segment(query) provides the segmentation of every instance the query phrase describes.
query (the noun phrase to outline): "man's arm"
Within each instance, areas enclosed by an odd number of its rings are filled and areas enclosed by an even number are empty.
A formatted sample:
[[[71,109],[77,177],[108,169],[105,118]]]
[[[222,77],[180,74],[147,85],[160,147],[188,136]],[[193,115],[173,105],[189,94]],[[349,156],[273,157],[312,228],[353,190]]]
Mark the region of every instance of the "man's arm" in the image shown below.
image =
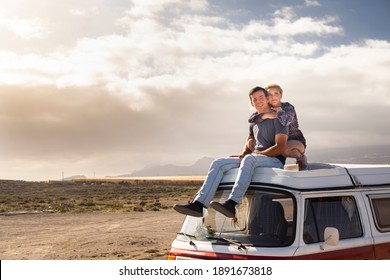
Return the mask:
[[[281,155],[284,153],[287,146],[287,143],[288,135],[284,134],[276,134],[275,137],[275,145],[272,146],[267,149],[260,152],[255,152],[258,154],[266,155],[267,156],[274,157],[280,155]]]
[[[255,140],[253,136],[252,135],[248,135],[247,139],[247,143],[246,141],[242,154],[241,153],[240,157],[244,157],[245,155],[250,154],[254,151],[255,145]]]

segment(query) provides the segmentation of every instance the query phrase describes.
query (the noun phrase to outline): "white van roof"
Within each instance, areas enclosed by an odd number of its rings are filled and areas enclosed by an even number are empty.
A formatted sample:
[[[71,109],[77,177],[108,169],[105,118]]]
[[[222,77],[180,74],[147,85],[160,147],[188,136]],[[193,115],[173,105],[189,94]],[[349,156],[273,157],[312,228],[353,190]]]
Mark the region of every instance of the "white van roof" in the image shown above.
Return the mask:
[[[347,187],[368,186],[390,184],[390,165],[379,165],[347,164],[333,164],[311,163],[308,170],[302,171],[273,168],[256,168],[252,180],[252,184],[257,184],[274,185],[301,190],[309,190]],[[234,182],[238,171],[238,167],[227,172],[222,180],[221,184],[229,184]]]

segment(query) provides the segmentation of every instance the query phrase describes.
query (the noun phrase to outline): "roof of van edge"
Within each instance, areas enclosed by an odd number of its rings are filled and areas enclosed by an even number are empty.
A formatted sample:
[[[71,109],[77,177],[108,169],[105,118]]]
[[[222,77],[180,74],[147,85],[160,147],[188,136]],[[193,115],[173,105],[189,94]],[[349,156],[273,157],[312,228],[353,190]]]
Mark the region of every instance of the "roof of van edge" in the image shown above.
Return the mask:
[[[273,168],[256,168],[255,172],[252,178],[252,184],[258,183],[270,185],[278,185],[301,190],[314,189],[333,188],[348,187],[390,184],[390,165],[360,164],[336,164],[310,163],[309,170],[303,171],[292,170]],[[237,175],[238,167],[227,172],[224,176],[221,183],[231,183],[235,181]]]

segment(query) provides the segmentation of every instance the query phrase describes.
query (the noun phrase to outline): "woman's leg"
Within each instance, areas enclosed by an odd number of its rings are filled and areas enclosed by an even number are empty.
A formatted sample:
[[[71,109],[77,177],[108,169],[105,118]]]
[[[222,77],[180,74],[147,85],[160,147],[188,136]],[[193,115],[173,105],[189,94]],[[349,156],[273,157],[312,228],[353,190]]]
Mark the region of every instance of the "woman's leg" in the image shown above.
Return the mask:
[[[289,157],[297,159],[301,158],[304,153],[305,149],[304,145],[299,141],[297,140],[290,140],[287,142],[287,146],[284,154],[282,154],[286,157]]]
[[[294,158],[297,160],[297,165],[298,163],[299,170],[306,170],[307,168],[307,159],[305,155],[304,154],[305,150],[305,146],[300,141],[296,140],[289,140],[287,143],[287,147],[285,153],[283,154],[285,157],[289,157]]]

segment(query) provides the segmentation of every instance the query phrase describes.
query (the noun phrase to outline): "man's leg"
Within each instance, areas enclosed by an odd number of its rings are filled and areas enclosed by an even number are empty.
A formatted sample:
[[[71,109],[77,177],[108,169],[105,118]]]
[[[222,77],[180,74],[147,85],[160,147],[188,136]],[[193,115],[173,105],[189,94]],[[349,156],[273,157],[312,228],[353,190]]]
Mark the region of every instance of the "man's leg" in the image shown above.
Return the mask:
[[[278,159],[274,157],[270,157],[262,155],[249,155],[244,158],[241,164],[236,181],[233,187],[232,192],[228,198],[231,199],[237,203],[240,203],[246,191],[250,184],[255,168],[260,167],[279,168],[283,168],[282,162]]]
[[[203,207],[208,207],[211,200],[212,200],[225,172],[229,171],[230,169],[239,167],[241,159],[236,157],[232,157],[228,158],[224,158],[216,160],[211,164],[209,171],[205,180],[203,184],[195,198],[193,202],[185,205],[174,205],[174,209],[180,213],[193,216],[199,217],[203,217]]]
[[[212,202],[211,205],[212,207],[223,214],[228,217],[235,217],[235,205],[240,203],[248,188],[250,184],[254,170],[258,167],[283,168],[283,165],[279,159],[272,157],[265,156],[261,155],[252,155],[254,154],[245,156],[240,165],[239,171],[236,180],[229,198],[226,202],[221,204],[217,202]]]

